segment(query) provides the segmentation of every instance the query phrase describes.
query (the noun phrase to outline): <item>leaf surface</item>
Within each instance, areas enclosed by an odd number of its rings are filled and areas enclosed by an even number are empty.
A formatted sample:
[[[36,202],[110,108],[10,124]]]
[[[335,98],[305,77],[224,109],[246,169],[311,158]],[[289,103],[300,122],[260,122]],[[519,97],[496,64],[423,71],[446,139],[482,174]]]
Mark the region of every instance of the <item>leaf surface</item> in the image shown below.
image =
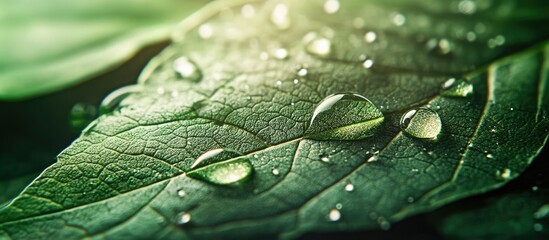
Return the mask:
[[[16,239],[45,234],[40,237],[142,238],[195,239],[281,237],[293,238],[306,231],[331,231],[388,227],[390,223],[468,196],[497,188],[520,174],[545,144],[549,127],[547,116],[549,106],[547,81],[549,45],[545,42],[517,53],[511,52],[547,39],[547,34],[534,27],[533,22],[547,22],[546,16],[530,2],[513,9],[517,1],[501,1],[477,10],[473,17],[465,18],[451,6],[441,3],[374,1],[343,1],[335,14],[325,13],[324,1],[272,1],[241,3],[221,0],[183,22],[179,31],[174,34],[175,42],[153,60],[141,75],[139,82],[143,90],[124,98],[115,110],[96,119],[72,145],[59,155],[58,162],[49,168],[9,205],[0,212],[0,234]],[[372,137],[356,141],[316,140],[303,138],[316,106],[327,96],[345,92],[355,93],[366,97],[382,111],[385,121]],[[239,187],[218,186],[186,176],[195,160],[207,151],[220,148],[231,149],[244,154],[253,166],[253,176]],[[436,140],[417,139],[402,133],[398,124],[403,113],[418,107],[427,107],[436,111],[442,121],[442,129]],[[181,57],[190,58],[203,75],[200,81],[185,79],[175,73],[173,64]],[[473,86],[473,94],[467,97],[443,96],[443,85],[454,76]],[[312,37],[330,39],[330,54],[318,54],[306,48]],[[489,47],[488,42],[502,35],[505,39],[501,45]],[[371,31],[377,33],[374,42],[364,41],[365,34]],[[467,32],[479,30],[474,41],[467,40]],[[364,57],[373,61],[373,65],[365,68]],[[432,40],[436,41],[435,49],[426,49]],[[282,47],[289,55],[278,54]],[[334,122],[346,116],[333,116]],[[509,16],[509,7],[516,13]],[[520,15],[528,9],[530,15]],[[304,66],[308,73],[299,72]]]

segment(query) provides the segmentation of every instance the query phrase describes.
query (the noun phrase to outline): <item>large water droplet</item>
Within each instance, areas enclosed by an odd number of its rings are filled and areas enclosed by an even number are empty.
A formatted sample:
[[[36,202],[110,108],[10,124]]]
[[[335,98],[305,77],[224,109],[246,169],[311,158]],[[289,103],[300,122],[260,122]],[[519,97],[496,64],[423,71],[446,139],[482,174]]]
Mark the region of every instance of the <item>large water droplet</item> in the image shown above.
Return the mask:
[[[344,191],[350,192],[354,191],[354,185],[350,183],[346,184],[348,185],[345,185],[344,189],[346,190]]]
[[[274,8],[271,14],[271,21],[274,25],[280,29],[285,29],[289,28],[291,23],[290,22],[289,11],[287,5],[280,3],[282,4],[277,4]]]
[[[332,44],[330,40],[326,38],[316,38],[312,40],[306,45],[306,51],[311,54],[320,57],[327,57],[331,54],[332,50]]]
[[[201,80],[202,76],[202,74],[200,70],[197,66],[193,61],[186,57],[179,57],[174,61],[173,66],[173,67],[179,78],[184,79],[190,80],[196,82]]]
[[[200,179],[208,182],[214,184],[227,186],[228,185],[234,185],[242,182],[248,179],[251,175],[253,171],[253,167],[248,157],[244,156],[236,151],[225,149],[215,149],[207,152],[198,157],[191,167],[191,171],[186,174],[190,177]]]
[[[443,84],[443,89],[442,96],[451,97],[467,97],[472,95],[473,93],[473,85],[470,83],[464,80],[459,80],[454,78],[450,78],[444,83]]]
[[[143,87],[140,85],[130,85],[118,89],[114,91],[105,97],[100,104],[100,106],[99,110],[100,114],[104,114],[112,112],[115,108],[117,108],[124,99],[130,95],[139,92],[143,90]]]
[[[414,109],[407,112],[401,117],[400,124],[401,129],[407,134],[411,136],[416,138],[427,139],[433,139],[437,137],[441,130],[441,121],[439,115],[434,111],[428,108],[417,108],[419,109]]]
[[[324,9],[326,13],[331,14],[336,13],[339,9],[340,8],[340,4],[338,0],[327,0],[324,5]]]
[[[340,220],[341,216],[341,214],[339,210],[337,209],[331,209],[327,216],[329,221],[330,221],[334,222]]]
[[[97,111],[95,106],[90,104],[82,103],[77,103],[71,108],[69,116],[69,123],[72,129],[76,131],[79,131],[83,129],[87,125],[95,118]]]
[[[321,140],[355,140],[367,138],[375,134],[384,120],[384,116],[381,112],[373,103],[363,96],[351,93],[345,93],[341,94],[334,94],[327,97],[318,104],[313,113],[309,127],[305,133],[305,138]]]

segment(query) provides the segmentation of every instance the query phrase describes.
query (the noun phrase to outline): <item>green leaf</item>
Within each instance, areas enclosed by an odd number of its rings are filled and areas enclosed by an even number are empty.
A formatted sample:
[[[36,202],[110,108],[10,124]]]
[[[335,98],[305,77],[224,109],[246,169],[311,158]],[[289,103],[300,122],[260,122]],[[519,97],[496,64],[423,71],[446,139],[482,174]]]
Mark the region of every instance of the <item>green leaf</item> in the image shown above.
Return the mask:
[[[58,156],[58,162],[49,168],[9,205],[0,212],[0,236],[15,238],[127,238],[210,239],[227,238],[294,237],[306,231],[331,231],[388,227],[390,223],[471,195],[497,188],[520,174],[545,144],[549,128],[547,82],[549,42],[523,49],[548,38],[547,33],[539,29],[539,23],[547,23],[546,6],[514,1],[499,1],[490,6],[478,4],[473,16],[466,18],[451,5],[441,2],[409,1],[404,3],[389,1],[341,1],[339,10],[333,14],[325,13],[324,1],[272,1],[243,4],[231,1],[216,2],[185,21],[174,35],[176,41],[149,64],[138,81],[143,90],[129,95],[115,105],[114,110],[96,119],[72,145]],[[316,106],[329,95],[349,92],[365,96],[383,113],[384,122],[373,136],[355,141],[303,139]],[[186,175],[196,159],[212,149],[230,149],[243,154],[253,165],[253,175],[239,187],[218,186]],[[421,139],[402,133],[400,123],[401,115],[421,106],[435,110],[441,121],[441,130],[435,139]],[[452,77],[460,77],[474,88],[472,95],[443,97],[445,83]],[[188,79],[173,62],[193,63],[200,70],[202,80]],[[347,124],[348,116],[332,116],[337,120]],[[177,61],[182,57],[191,61]]]
[[[1,1],[0,6],[0,31],[2,35],[0,42],[0,93],[0,100],[16,100],[33,97],[69,87],[113,68],[127,60],[144,46],[167,39],[177,20],[191,13],[208,2],[207,0],[184,2],[173,0],[154,1],[154,5],[149,1],[98,1],[90,2],[59,0],[40,2],[25,0],[21,1]]]
[[[442,233],[454,239],[543,239],[543,236],[547,237],[549,222],[549,205],[548,192],[545,190],[537,193],[529,192],[513,193],[487,199],[475,205],[459,205],[463,208],[446,211],[441,212],[446,214],[439,223]]]

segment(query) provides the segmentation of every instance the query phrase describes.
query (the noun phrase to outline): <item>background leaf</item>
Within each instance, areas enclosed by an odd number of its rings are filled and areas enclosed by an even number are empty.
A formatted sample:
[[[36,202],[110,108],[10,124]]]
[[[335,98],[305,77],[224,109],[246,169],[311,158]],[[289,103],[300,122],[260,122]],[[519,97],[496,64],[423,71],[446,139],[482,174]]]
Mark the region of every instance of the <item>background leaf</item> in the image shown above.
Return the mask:
[[[74,85],[112,68],[125,61],[146,45],[167,39],[175,23],[184,16],[188,15],[210,1],[204,0],[188,2],[166,0],[156,1],[153,5],[148,1],[108,1],[80,2],[62,0],[44,2],[26,1],[1,1],[0,6],[0,31],[3,36],[0,40],[0,100],[15,100],[33,97]]]
[[[0,234],[16,238],[69,235],[76,237],[184,238],[259,237],[263,235],[291,237],[307,231],[357,229],[381,227],[415,213],[431,210],[446,203],[500,186],[518,175],[529,163],[546,141],[549,124],[547,118],[547,67],[545,63],[547,43],[495,61],[499,57],[546,38],[532,23],[546,21],[544,15],[520,16],[521,10],[512,8],[514,1],[502,1],[478,12],[475,19],[464,19],[461,13],[454,13],[444,5],[416,3],[415,7],[397,6],[387,1],[369,3],[347,1],[334,16],[323,13],[324,2],[288,2],[290,25],[272,24],[272,9],[281,9],[278,1],[253,3],[254,15],[239,5],[223,12],[225,2],[217,3],[183,24],[174,44],[157,57],[145,71],[140,80],[145,89],[123,100],[114,112],[101,116],[67,149],[58,157],[59,161],[47,170],[13,202],[1,212]],[[383,111],[386,119],[382,130],[372,137],[361,141],[317,141],[301,139],[317,103],[331,93],[354,92],[366,96]],[[198,156],[214,148],[230,148],[243,153],[250,158],[255,170],[253,178],[240,188],[219,187],[187,177],[184,173]],[[398,125],[401,114],[418,106],[435,108],[442,120],[443,129],[437,141],[418,140],[402,134]],[[465,77],[474,87],[474,95],[465,98],[441,97],[441,85],[456,75]],[[192,59],[203,72],[203,80],[197,83],[179,79],[173,69],[173,61],[182,56]],[[333,49],[329,57],[309,52],[301,38],[311,31],[331,41]],[[376,31],[376,39],[371,44],[361,38],[368,31]],[[466,29],[461,36],[450,35],[449,27]],[[271,52],[280,48],[286,49],[289,56],[281,58]],[[362,53],[374,61],[372,66],[364,69]],[[341,214],[337,221],[330,221],[327,217],[335,209]],[[468,30],[479,32],[474,41],[467,41]],[[190,216],[189,222],[179,226],[174,224],[183,216]],[[298,67],[307,64],[307,74],[299,74]],[[485,31],[476,30],[480,18]],[[505,17],[510,7],[517,15]],[[345,191],[347,184],[353,184],[353,191]],[[433,37],[436,42],[434,49],[430,48]]]

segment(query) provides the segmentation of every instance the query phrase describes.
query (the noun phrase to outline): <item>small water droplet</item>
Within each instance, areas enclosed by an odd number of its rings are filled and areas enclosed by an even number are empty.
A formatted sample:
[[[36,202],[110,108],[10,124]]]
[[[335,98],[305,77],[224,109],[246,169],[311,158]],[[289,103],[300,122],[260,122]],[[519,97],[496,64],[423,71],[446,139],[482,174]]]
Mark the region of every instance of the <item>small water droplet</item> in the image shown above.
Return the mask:
[[[341,203],[338,203],[335,205],[336,209],[341,210],[343,206]]]
[[[287,29],[289,28],[291,23],[290,24],[289,10],[287,6],[287,5],[280,3],[275,6],[271,14],[271,21],[277,28],[282,29]]]
[[[298,84],[299,82],[299,80],[298,79],[294,79],[293,82],[294,84]]]
[[[144,89],[141,85],[130,85],[118,89],[114,91],[105,97],[100,104],[100,106],[99,110],[100,114],[104,114],[112,112],[115,108],[119,107],[120,103],[126,98],[130,95],[135,93],[140,92]]]
[[[476,9],[476,4],[474,1],[468,0],[463,0],[458,3],[458,11],[463,14],[470,15],[475,13]]]
[[[405,24],[406,20],[405,16],[399,13],[393,13],[392,16],[392,23],[397,26],[403,26]]]
[[[180,189],[177,191],[177,195],[180,197],[185,197],[187,195],[186,191],[182,190],[184,189]]]
[[[177,219],[177,223],[180,224],[186,224],[190,222],[191,220],[191,214],[187,212],[183,212],[180,214],[179,215]]]
[[[441,131],[441,121],[439,115],[434,111],[428,108],[422,108],[414,109],[409,111],[402,115],[400,122],[400,126],[403,131],[407,134],[411,136],[416,138],[427,139],[435,139]]]
[[[281,87],[282,85],[282,81],[281,80],[277,80],[275,84],[276,84],[277,87]]]
[[[297,73],[298,76],[303,77],[307,75],[308,73],[308,71],[306,67],[301,66],[301,67],[298,68]]]
[[[347,184],[346,184],[344,188],[346,190],[344,191],[350,192],[354,191],[354,185],[350,183],[349,183]]]
[[[339,9],[340,8],[340,4],[338,0],[327,0],[324,4],[324,9],[326,13],[331,14],[332,14],[336,13]]]
[[[256,12],[255,13],[255,9],[252,5],[248,4],[244,4],[241,9],[241,13],[244,18],[252,18],[254,17]]]
[[[537,186],[532,186],[531,190],[532,188],[532,192],[533,190],[534,192],[539,190],[539,187]]]
[[[158,87],[156,90],[157,94],[162,95],[165,93],[165,88],[163,87]]]
[[[450,78],[445,83],[444,82],[442,87],[443,89],[442,96],[449,97],[468,97],[472,95],[474,90],[472,84],[464,80],[458,80],[454,78]]]
[[[370,69],[373,65],[374,63],[372,59],[367,58],[367,59],[364,60],[362,64],[363,67],[367,69]]]
[[[233,150],[225,149],[214,149],[203,154],[197,158],[191,167],[191,171],[186,174],[190,177],[200,179],[208,182],[214,184],[227,186],[236,184],[247,180],[251,175],[253,171],[253,167],[250,162],[249,158]]]
[[[502,179],[507,180],[511,178],[511,170],[507,168],[505,168],[505,170],[504,168],[502,172],[501,170],[500,176]]]
[[[475,32],[470,31],[470,33],[469,31],[466,35],[467,40],[470,42],[472,42],[476,40],[476,36]]]
[[[189,80],[196,82],[201,80],[202,76],[202,74],[200,70],[197,66],[193,61],[186,57],[179,57],[174,61],[173,66],[173,67],[179,78]]]
[[[326,57],[330,55],[332,51],[332,44],[330,40],[326,38],[315,38],[306,45],[306,51],[311,54],[320,57]]]
[[[410,196],[410,197],[407,198],[407,202],[410,203],[412,203],[416,200],[414,198]]]
[[[442,54],[447,54],[451,51],[451,47],[450,42],[446,39],[442,39],[438,42],[438,46],[440,50],[441,55]]]
[[[321,140],[355,140],[367,138],[375,134],[384,120],[383,114],[373,103],[363,96],[351,93],[343,93],[341,94],[334,94],[327,97],[321,101],[315,109],[312,116],[309,127],[306,131],[305,136],[307,138]]]
[[[485,158],[492,159],[494,158],[494,155],[489,153],[485,155],[487,157]]]
[[[94,105],[85,103],[76,103],[71,109],[69,115],[69,123],[72,129],[76,131],[81,131],[87,125],[96,117],[97,111],[96,107]]]
[[[287,58],[289,54],[288,53],[287,49],[283,48],[277,48],[277,49],[273,51],[273,56],[277,59],[282,60]]]
[[[370,31],[365,34],[364,38],[366,42],[371,43],[375,41],[377,36],[375,32],[371,31]]]
[[[208,24],[201,24],[203,25],[199,26],[198,31],[199,36],[203,39],[208,39],[212,37],[214,32],[213,33],[213,28]]]
[[[325,156],[323,156],[319,159],[323,162],[328,163],[330,161],[329,157]]]
[[[335,209],[331,209],[329,213],[328,214],[328,220],[334,222],[340,220],[341,216],[341,214],[339,210]]]
[[[386,231],[390,229],[391,225],[385,218],[381,217],[379,217],[378,220],[379,225],[381,229]]]
[[[539,232],[543,231],[543,225],[539,223],[535,223],[533,226],[534,231]]]
[[[278,169],[277,168],[273,168],[272,170],[272,174],[276,176],[278,176],[280,173]]]

